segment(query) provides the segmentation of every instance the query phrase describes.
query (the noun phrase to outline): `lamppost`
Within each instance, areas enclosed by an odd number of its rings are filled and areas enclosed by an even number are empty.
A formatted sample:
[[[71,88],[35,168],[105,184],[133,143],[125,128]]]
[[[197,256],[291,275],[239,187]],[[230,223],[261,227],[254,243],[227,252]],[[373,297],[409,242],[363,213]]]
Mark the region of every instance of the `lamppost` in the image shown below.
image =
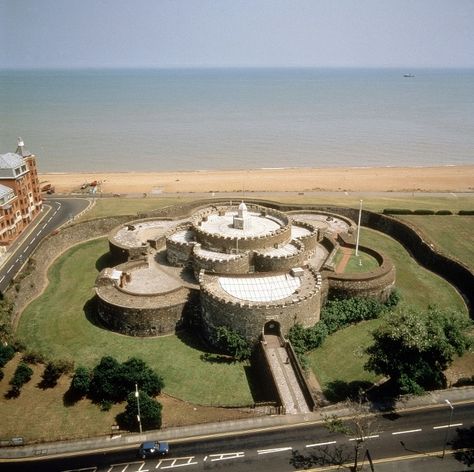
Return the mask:
[[[450,407],[450,413],[448,427],[446,431],[445,439],[444,442],[442,455],[442,459],[444,459],[445,455],[445,452],[448,438],[449,432],[451,426],[453,413],[454,412],[454,408],[450,401],[447,399],[445,399],[445,403]]]
[[[360,236],[361,215],[362,209],[362,204],[363,200],[361,198],[360,202],[358,220],[357,234],[356,243],[356,247],[355,256],[358,257],[359,240]]]
[[[142,433],[142,427],[140,413],[140,406],[139,393],[137,383],[135,385],[135,396],[137,399],[137,421],[138,419],[140,433]]]

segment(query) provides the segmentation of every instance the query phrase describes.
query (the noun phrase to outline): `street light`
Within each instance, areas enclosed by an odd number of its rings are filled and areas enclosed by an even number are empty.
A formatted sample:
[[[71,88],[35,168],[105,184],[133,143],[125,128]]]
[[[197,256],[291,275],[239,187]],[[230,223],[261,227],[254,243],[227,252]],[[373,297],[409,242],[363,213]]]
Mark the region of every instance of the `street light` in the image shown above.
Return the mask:
[[[448,438],[449,432],[451,426],[453,413],[454,412],[454,408],[450,401],[447,399],[445,399],[445,403],[450,407],[450,414],[448,426],[445,437],[443,448],[442,458],[443,460],[445,456],[445,452]]]
[[[140,406],[139,393],[137,383],[135,385],[135,396],[137,399],[137,421],[138,419],[140,433],[142,433],[142,427],[140,415]]]
[[[356,243],[356,247],[355,256],[358,257],[359,240],[360,234],[361,216],[362,208],[362,204],[363,200],[361,198],[360,202],[358,220],[357,234]]]

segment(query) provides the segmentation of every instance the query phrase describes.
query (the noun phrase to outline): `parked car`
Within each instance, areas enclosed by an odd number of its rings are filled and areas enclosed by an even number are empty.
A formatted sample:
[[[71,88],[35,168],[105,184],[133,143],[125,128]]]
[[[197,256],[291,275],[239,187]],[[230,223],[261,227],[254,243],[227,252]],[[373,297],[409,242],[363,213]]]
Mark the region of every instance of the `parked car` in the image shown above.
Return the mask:
[[[148,457],[163,456],[167,455],[169,452],[169,446],[167,442],[152,441],[148,441],[141,444],[138,452],[138,456],[144,459]]]

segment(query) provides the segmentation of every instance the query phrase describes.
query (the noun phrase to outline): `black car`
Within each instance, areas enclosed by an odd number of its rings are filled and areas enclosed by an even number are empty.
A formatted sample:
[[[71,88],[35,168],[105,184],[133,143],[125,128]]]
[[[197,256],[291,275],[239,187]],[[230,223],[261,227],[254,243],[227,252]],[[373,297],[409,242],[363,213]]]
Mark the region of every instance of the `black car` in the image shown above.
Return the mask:
[[[168,443],[164,442],[153,441],[149,441],[141,444],[138,452],[138,456],[144,459],[148,457],[161,456],[166,456],[169,452],[169,447]]]

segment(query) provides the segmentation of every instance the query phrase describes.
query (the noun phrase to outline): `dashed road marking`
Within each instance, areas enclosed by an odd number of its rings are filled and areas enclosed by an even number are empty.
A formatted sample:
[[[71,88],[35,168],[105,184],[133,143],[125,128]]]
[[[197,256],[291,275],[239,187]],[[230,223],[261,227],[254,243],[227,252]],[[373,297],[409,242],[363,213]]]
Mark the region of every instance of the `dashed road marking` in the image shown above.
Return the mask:
[[[48,220],[47,222],[49,223],[52,219],[52,215]]]
[[[218,454],[212,454],[208,455],[205,459],[210,458],[210,462],[218,461],[234,459],[241,458],[245,456],[245,452],[241,451],[243,452],[226,453]]]
[[[0,280],[0,283],[4,280],[6,276],[4,274]]]
[[[433,427],[434,430],[439,429],[444,429],[454,427],[461,426],[464,424],[462,423],[453,423],[455,424],[445,425],[437,426]]]
[[[292,450],[292,447],[284,447],[280,448],[275,448],[271,449],[257,450],[257,453],[260,454],[266,454],[275,453]]]
[[[392,435],[408,434],[411,433],[420,432],[422,431],[421,427],[420,429],[407,430],[405,431],[393,432]]]
[[[305,446],[306,448],[322,446],[334,444],[336,444],[336,441],[327,441],[329,442],[324,442],[320,443],[310,444]]]
[[[7,271],[8,274],[13,268],[13,266],[10,266],[10,267]]]
[[[73,469],[62,471],[65,472],[95,472],[97,469],[96,465],[95,467],[84,468],[78,469]]]
[[[349,441],[357,441],[364,440],[368,439],[379,438],[379,435],[369,435],[371,436],[366,436],[355,438],[350,438]]]
[[[31,240],[30,245],[32,243],[36,240],[36,236]]]
[[[140,464],[142,467],[144,463],[143,461],[139,461],[135,462],[125,463],[114,464],[110,466],[107,472],[125,472],[130,465],[135,465]]]
[[[170,459],[161,459],[158,463],[155,468],[160,470],[173,468],[189,466],[190,465],[194,465],[198,464],[198,462],[192,460],[196,457],[195,456],[191,456],[189,457],[185,457]],[[161,464],[166,464],[169,462],[171,463],[168,465],[163,465]]]
[[[42,226],[42,230],[43,230],[47,227],[47,223],[46,223]]]

